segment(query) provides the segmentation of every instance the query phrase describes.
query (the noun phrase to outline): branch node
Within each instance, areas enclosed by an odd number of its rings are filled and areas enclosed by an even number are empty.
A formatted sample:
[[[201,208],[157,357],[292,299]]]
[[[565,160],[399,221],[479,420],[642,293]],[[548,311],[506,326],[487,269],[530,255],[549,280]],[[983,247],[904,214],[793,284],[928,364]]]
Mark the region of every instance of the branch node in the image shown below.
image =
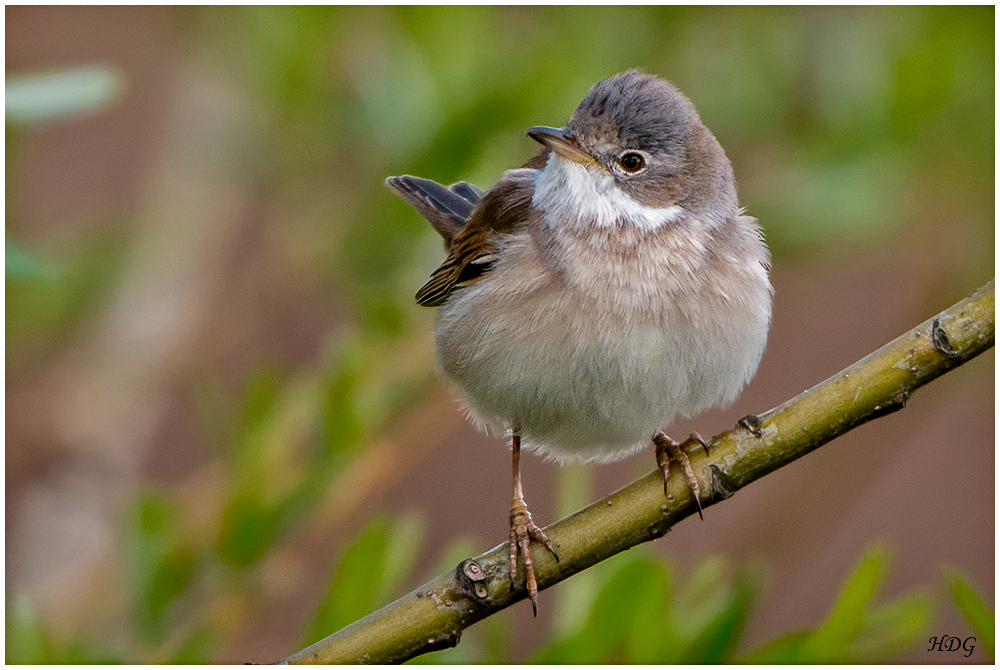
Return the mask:
[[[746,428],[754,437],[758,438],[762,437],[763,432],[760,426],[760,420],[758,416],[750,414],[745,416],[737,422],[737,425]]]
[[[873,406],[870,418],[879,418],[895,412],[904,408],[911,394],[906,389],[902,389],[893,396],[889,402]]]
[[[734,491],[737,487],[729,484],[725,479],[729,479],[719,466],[715,464],[710,464],[709,468],[711,475],[711,494],[713,499],[725,500],[733,496]]]
[[[455,574],[458,591],[463,595],[474,602],[481,604],[489,604],[491,600],[486,583],[487,575],[480,564],[472,559],[466,559],[456,567]]]
[[[931,341],[934,348],[952,360],[960,358],[961,354],[954,350],[945,331],[940,325],[939,318],[934,318],[932,325],[932,334]]]
[[[420,653],[425,653],[447,649],[458,646],[461,636],[461,631],[452,629],[444,633],[441,637],[435,638],[434,637],[428,638]]]
[[[654,540],[666,534],[670,529],[670,525],[663,522],[656,522],[658,523],[653,523],[647,526],[646,530],[649,540]]]

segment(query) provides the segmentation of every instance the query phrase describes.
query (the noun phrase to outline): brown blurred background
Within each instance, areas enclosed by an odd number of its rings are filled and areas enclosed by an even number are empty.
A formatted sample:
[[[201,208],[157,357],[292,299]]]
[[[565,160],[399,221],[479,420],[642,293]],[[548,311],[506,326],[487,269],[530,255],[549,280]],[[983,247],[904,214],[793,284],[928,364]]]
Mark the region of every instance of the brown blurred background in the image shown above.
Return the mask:
[[[994,276],[994,14],[990,8],[619,9],[585,8],[243,8],[7,7],[6,77],[96,65],[110,69],[115,91],[102,106],[76,116],[7,125],[6,502],[7,660],[276,661],[315,639],[308,630],[346,544],[374,518],[397,519],[413,538],[415,569],[376,605],[413,588],[463,549],[475,554],[505,540],[510,455],[500,441],[475,433],[434,375],[430,310],[418,309],[410,298],[442,254],[433,231],[381,184],[388,174],[414,173],[445,182],[464,178],[484,186],[535,151],[522,129],[535,124],[561,125],[596,79],[636,65],[668,78],[690,97],[733,161],[743,206],[760,219],[773,251],[775,313],[768,348],[756,378],[734,407],[674,423],[669,433],[713,435],[812,386],[976,289]],[[931,635],[969,635],[945,588],[941,566],[954,566],[994,606],[994,357],[992,351],[914,394],[904,410],[861,428],[709,509],[704,522],[686,521],[651,547],[685,574],[707,555],[763,565],[769,579],[740,644],[743,648],[821,621],[857,558],[874,541],[884,541],[894,557],[880,599],[925,589],[935,605]],[[530,455],[523,464],[526,495],[538,520],[549,524],[575,500],[595,500],[653,468],[651,451],[613,465],[561,469]],[[545,638],[565,584],[543,594],[539,621],[522,605],[505,614],[521,640],[500,660],[521,661]],[[981,647],[972,655],[911,651],[897,660],[925,663],[984,662]],[[43,270],[11,278],[11,243]],[[11,628],[30,641],[12,658]]]

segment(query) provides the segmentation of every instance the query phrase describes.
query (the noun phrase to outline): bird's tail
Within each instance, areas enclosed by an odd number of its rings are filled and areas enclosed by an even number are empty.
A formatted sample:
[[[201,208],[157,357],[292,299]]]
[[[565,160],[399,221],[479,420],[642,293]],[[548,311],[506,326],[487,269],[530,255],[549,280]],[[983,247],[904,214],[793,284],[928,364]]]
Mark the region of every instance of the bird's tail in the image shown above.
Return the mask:
[[[425,217],[442,237],[447,245],[466,224],[473,209],[483,195],[483,191],[466,182],[458,182],[449,186],[444,186],[431,180],[406,175],[386,178],[386,185],[393,190],[414,207]]]

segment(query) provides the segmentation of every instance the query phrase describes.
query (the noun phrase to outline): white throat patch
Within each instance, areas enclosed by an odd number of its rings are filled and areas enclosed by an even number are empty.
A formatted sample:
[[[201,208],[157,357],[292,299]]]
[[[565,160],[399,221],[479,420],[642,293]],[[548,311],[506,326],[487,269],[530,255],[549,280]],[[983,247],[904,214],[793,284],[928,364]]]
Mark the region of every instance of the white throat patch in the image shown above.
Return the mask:
[[[574,227],[595,226],[599,228],[612,228],[626,221],[641,232],[652,232],[664,226],[681,220],[687,212],[680,206],[652,207],[641,204],[615,186],[613,176],[603,169],[592,169],[553,153],[537,179],[532,203],[544,213],[547,223],[555,227]]]

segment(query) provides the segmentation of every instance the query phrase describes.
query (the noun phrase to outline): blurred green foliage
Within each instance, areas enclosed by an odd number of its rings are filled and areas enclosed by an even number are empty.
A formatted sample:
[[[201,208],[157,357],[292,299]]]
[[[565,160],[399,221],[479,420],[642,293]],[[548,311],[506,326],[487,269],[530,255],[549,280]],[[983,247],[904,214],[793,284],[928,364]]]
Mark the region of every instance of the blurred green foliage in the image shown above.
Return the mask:
[[[975,591],[964,577],[955,570],[950,569],[945,572],[945,577],[954,602],[983,646],[988,659],[991,663],[995,661],[995,613],[984,602],[982,596]]]
[[[536,152],[522,131],[532,124],[562,125],[593,81],[633,66],[667,76],[691,97],[736,164],[744,205],[764,222],[770,246],[813,254],[824,248],[868,243],[893,233],[911,217],[920,215],[912,184],[925,177],[949,182],[960,205],[975,211],[987,236],[992,229],[993,93],[992,14],[990,8],[663,8],[453,7],[281,8],[208,9],[190,17],[194,31],[240,88],[253,91],[272,119],[259,163],[293,188],[328,194],[331,217],[342,224],[326,266],[356,285],[359,315],[374,332],[396,333],[407,324],[414,282],[408,271],[416,261],[429,269],[436,239],[419,217],[380,186],[387,174],[412,173],[446,182],[467,179],[485,186]]]
[[[761,220],[775,255],[816,255],[878,243],[925,218],[925,183],[948,185],[938,211],[961,211],[983,243],[981,256],[961,265],[967,275],[993,264],[994,154],[994,10],[988,7],[222,7],[176,8],[176,49],[217,87],[234,91],[248,119],[244,124],[207,124],[204,161],[263,201],[291,274],[314,282],[344,317],[321,358],[295,374],[281,361],[256,361],[234,397],[214,370],[191,381],[190,408],[223,473],[222,493],[195,528],[182,491],[166,487],[143,489],[122,519],[121,542],[129,617],[117,625],[114,645],[54,641],[18,594],[7,594],[7,662],[149,661],[208,662],[225,641],[225,626],[213,609],[223,600],[253,593],[259,569],[391,419],[407,406],[430,374],[429,358],[415,361],[408,344],[431,318],[413,304],[412,294],[441,257],[440,240],[418,215],[381,185],[386,175],[412,173],[444,182],[466,179],[483,186],[532,156],[537,146],[522,134],[529,125],[562,125],[595,80],[635,66],[668,78],[690,97],[733,161],[744,206]],[[671,568],[633,550],[580,577],[581,588],[534,660],[552,662],[869,662],[890,659],[912,647],[929,615],[925,596],[911,596],[881,607],[871,604],[885,568],[884,552],[866,553],[823,623],[740,656],[736,644],[761,585],[760,572],[745,568],[730,577],[722,560],[705,561],[680,585]],[[37,362],[98,316],[117,292],[132,246],[130,213],[112,212],[102,231],[55,251],[32,243],[8,205],[6,255],[6,359],[15,372]],[[365,614],[410,585],[421,525],[415,520],[375,520],[344,550],[303,640],[308,643]],[[7,81],[7,184],[16,183],[18,141],[31,125],[99,111],[129,89],[113,70],[86,68]],[[509,620],[495,616],[467,632],[460,647],[423,658],[441,662],[509,661]],[[993,618],[959,578],[951,577],[955,600],[983,640]],[[449,551],[442,571],[477,550],[466,543]]]
[[[44,359],[91,321],[97,309],[119,277],[126,248],[120,236],[113,231],[87,240],[57,260],[47,257],[8,238],[5,252],[6,308],[5,336],[6,340],[6,361],[16,372]]]
[[[274,440],[271,429],[278,413],[277,405],[281,391],[281,383],[277,371],[267,368],[259,368],[249,380],[245,393],[242,407],[234,426],[234,436],[226,470],[230,479],[230,490],[228,504],[222,514],[217,548],[222,560],[236,566],[246,566],[260,558],[275,539],[284,509],[295,492],[273,490],[281,480],[270,476],[283,456],[280,442]]]
[[[11,362],[11,355],[36,356],[45,351],[71,324],[78,323],[91,312],[92,302],[100,293],[108,290],[121,246],[104,237],[85,241],[66,259],[56,262],[22,245],[7,234],[5,238],[5,279],[14,290],[5,290],[7,319],[5,329],[7,361]],[[74,69],[5,78],[5,124],[11,144],[16,144],[16,134],[12,137],[9,130],[69,120],[87,114],[95,114],[115,100],[124,85],[121,77],[111,69],[93,66]],[[5,162],[10,166],[10,148]]]
[[[911,595],[885,606],[873,607],[872,603],[878,587],[883,580],[887,561],[885,548],[871,548],[862,558],[851,576],[841,589],[839,596],[824,622],[817,629],[794,632],[765,645],[741,660],[749,663],[764,664],[867,663],[885,661],[908,650],[915,650],[929,624],[931,611],[930,601],[926,594]]]
[[[129,543],[126,549],[136,596],[134,617],[138,630],[145,642],[162,642],[178,618],[170,615],[176,611],[175,604],[184,597],[194,575],[196,555],[183,533],[183,520],[176,502],[159,492],[152,491],[142,494],[137,501],[125,535]]]
[[[382,606],[392,595],[397,595],[403,579],[408,575],[418,554],[423,527],[414,516],[390,522],[382,519],[373,520],[345,550],[333,579],[311,627],[303,639],[304,647],[334,631],[339,630]]]
[[[8,595],[5,604],[5,663],[12,664],[100,664],[120,663],[121,659],[102,651],[94,651],[93,645],[85,643],[68,643],[54,638],[37,620],[30,605],[24,599]]]
[[[747,654],[736,654],[743,627],[761,590],[761,571],[745,567],[733,575],[728,574],[723,561],[710,558],[697,566],[687,582],[679,587],[667,566],[649,558],[645,552],[630,552],[605,562],[601,586],[582,627],[576,633],[550,642],[532,657],[535,663],[608,663],[685,664],[728,663],[851,663],[884,661],[915,647],[930,619],[930,603],[926,595],[914,595],[875,610],[869,605],[881,580],[885,559],[883,551],[870,550],[862,559],[832,607],[826,621],[815,628],[789,634]]]
[[[190,7],[177,13],[189,57],[244,97],[254,121],[225,143],[235,162],[225,169],[265,187],[276,208],[294,216],[301,203],[309,203],[309,217],[298,219],[289,234],[301,238],[309,272],[320,273],[348,304],[366,336],[405,334],[417,311],[410,296],[439,256],[439,241],[418,215],[381,186],[386,175],[411,172],[446,182],[464,178],[485,186],[536,151],[522,131],[531,124],[563,124],[591,83],[620,70],[637,66],[671,79],[693,100],[734,161],[744,206],[762,221],[774,253],[815,253],[882,240],[928,208],[919,193],[923,179],[948,184],[952,200],[939,206],[969,212],[986,243],[993,235],[993,16],[990,7],[750,7],[728,8],[642,7]],[[94,105],[126,89],[112,71],[84,69],[41,80],[46,91],[62,83],[66,98]],[[34,320],[35,305],[16,305],[6,311],[12,328],[65,329],[65,319]],[[38,96],[58,110],[73,108],[50,93]],[[984,244],[979,267],[992,266],[991,244]]]
[[[749,570],[741,572],[734,579],[725,575],[723,562],[710,558],[698,566],[688,583],[678,590],[666,565],[655,560],[646,551],[629,552],[622,558],[614,557],[603,570],[595,600],[584,610],[589,612],[579,630],[547,644],[533,656],[532,663],[630,663],[653,664],[722,662],[730,653],[745,619],[749,606],[759,589],[759,575]]]

